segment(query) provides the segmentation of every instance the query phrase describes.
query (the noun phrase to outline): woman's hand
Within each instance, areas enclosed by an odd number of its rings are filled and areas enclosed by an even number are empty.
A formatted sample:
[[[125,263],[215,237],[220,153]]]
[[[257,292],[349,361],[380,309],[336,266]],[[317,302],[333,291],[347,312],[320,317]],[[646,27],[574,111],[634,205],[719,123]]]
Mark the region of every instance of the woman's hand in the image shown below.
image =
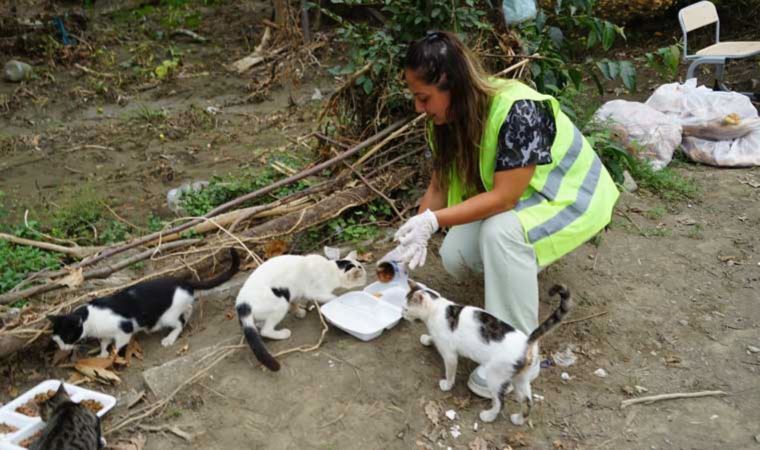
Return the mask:
[[[408,264],[410,270],[425,264],[428,240],[439,229],[437,217],[431,210],[427,209],[422,213],[411,218],[395,233],[395,238],[400,244],[401,261]]]

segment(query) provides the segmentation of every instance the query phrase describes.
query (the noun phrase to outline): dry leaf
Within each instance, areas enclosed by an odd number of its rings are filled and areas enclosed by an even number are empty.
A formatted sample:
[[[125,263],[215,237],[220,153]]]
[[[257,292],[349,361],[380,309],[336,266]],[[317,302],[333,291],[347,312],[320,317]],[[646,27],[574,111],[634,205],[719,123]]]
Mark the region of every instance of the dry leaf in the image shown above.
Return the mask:
[[[177,357],[178,356],[185,354],[189,349],[189,343],[187,343],[179,349],[176,353]]]
[[[57,282],[60,284],[65,285],[71,289],[75,288],[79,286],[84,282],[83,270],[81,267],[74,269],[68,269],[68,274]]]
[[[74,351],[70,350],[62,350],[58,349],[54,354],[51,363],[53,366],[57,366],[68,359]]]
[[[140,433],[134,436],[127,440],[122,439],[118,441],[114,444],[106,447],[107,450],[141,450],[145,447],[147,439],[144,434]]]
[[[526,434],[522,432],[517,431],[507,435],[506,440],[508,445],[516,448],[527,447],[531,445],[530,440]]]
[[[277,239],[266,242],[264,245],[264,249],[265,257],[267,259],[271,258],[275,256],[281,255],[286,253],[288,249],[288,244],[282,240]]]
[[[435,425],[439,425],[441,412],[442,412],[442,408],[437,402],[430,400],[424,408],[425,413],[429,420]]]
[[[467,396],[468,397],[453,397],[452,402],[460,409],[467,409],[471,402],[471,397]]]
[[[78,361],[75,365],[74,368],[79,372],[86,376],[96,380],[115,383],[120,383],[121,381],[114,371],[108,370],[113,364],[113,358],[89,358]]]
[[[74,385],[79,385],[93,380],[88,377],[85,376],[78,372],[72,372],[71,376],[70,376],[66,382],[66,383]]]
[[[131,363],[132,356],[142,361],[143,359],[143,352],[141,346],[137,340],[134,336],[130,341],[126,348],[125,355],[127,365],[128,367]]]
[[[479,436],[469,443],[469,447],[468,445],[469,450],[488,450],[488,445],[486,440]]]
[[[564,448],[564,444],[558,439],[557,439],[552,442],[553,448],[558,449],[562,449]]]
[[[228,320],[233,320],[235,317],[235,312],[230,308],[228,308],[225,313],[225,319]]]

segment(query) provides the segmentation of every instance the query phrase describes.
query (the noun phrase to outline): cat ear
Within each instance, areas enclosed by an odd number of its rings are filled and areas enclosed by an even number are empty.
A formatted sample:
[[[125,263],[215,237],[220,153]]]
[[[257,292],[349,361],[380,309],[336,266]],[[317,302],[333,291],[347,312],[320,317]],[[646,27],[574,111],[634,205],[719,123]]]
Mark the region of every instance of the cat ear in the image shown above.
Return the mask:
[[[326,246],[325,246],[323,250],[325,255],[326,256],[328,260],[336,260],[340,259],[340,250],[337,248]]]
[[[411,279],[408,279],[408,284],[411,291],[415,291],[415,290],[419,289],[419,288],[418,284]]]
[[[352,250],[345,258],[347,259],[356,260],[358,256],[357,252],[356,250]]]
[[[67,395],[67,393],[64,386],[64,382],[62,379],[60,382],[60,385],[57,391],[57,394],[60,394]]]

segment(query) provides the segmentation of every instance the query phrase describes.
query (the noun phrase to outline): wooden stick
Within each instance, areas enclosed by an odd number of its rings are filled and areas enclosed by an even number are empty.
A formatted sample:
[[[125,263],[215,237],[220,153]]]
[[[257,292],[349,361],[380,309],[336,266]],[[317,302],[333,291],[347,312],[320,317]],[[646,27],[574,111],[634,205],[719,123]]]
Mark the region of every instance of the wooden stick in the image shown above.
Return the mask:
[[[125,259],[114,265],[88,271],[83,274],[84,280],[99,278],[104,278],[115,272],[135,263],[150,258],[157,250],[152,248]],[[61,288],[66,286],[54,281],[45,284],[25,289],[20,291],[7,293],[0,295],[0,305],[8,304],[27,297],[44,293]],[[188,240],[177,241],[163,245],[159,250],[166,251],[190,245],[202,241],[201,239],[186,239]]]
[[[61,253],[80,259],[87,257],[96,253],[102,249],[102,247],[68,247],[50,243],[27,239],[0,232],[0,239],[8,241],[16,244],[39,248],[45,250]]]
[[[648,404],[659,401],[683,398],[693,398],[709,396],[718,396],[729,395],[723,391],[699,391],[701,392],[685,393],[677,393],[656,395],[626,400],[622,401],[620,407],[622,409],[635,404],[642,403]]]
[[[350,88],[359,77],[369,71],[373,64],[373,62],[371,61],[354,73],[344,82],[342,86],[333,93],[318,116],[317,122],[321,122],[327,112],[332,106],[340,94],[347,89]]]
[[[502,77],[507,74],[517,70],[528,64],[530,61],[530,59],[524,59],[524,60],[509,67],[495,74],[495,76],[500,77]],[[534,57],[533,58],[540,56],[537,54],[532,56]]]
[[[388,142],[394,139],[405,131],[413,126],[427,116],[424,113],[419,115],[412,120],[408,122],[402,127],[395,131],[390,135],[367,152],[355,162],[352,166],[352,168],[356,168],[362,164],[371,156]]]
[[[568,321],[560,322],[560,325],[568,325],[568,324],[580,322],[604,315],[608,313],[608,311],[601,311],[603,312],[596,313],[586,317],[581,318]]]

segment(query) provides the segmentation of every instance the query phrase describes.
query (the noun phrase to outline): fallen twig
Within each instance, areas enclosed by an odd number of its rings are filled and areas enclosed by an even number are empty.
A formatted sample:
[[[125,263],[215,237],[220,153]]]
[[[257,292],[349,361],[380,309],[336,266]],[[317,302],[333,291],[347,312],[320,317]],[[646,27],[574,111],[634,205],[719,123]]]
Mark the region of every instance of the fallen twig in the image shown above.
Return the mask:
[[[723,391],[700,391],[702,392],[684,393],[677,393],[656,395],[626,400],[623,400],[620,405],[621,409],[635,404],[642,403],[650,404],[658,401],[685,398],[693,398],[709,396],[718,396],[729,395]]]
[[[68,255],[78,259],[82,259],[88,256],[90,256],[103,249],[100,247],[81,247],[77,246],[73,247],[68,247],[50,243],[27,239],[4,233],[0,233],[0,239],[8,241],[16,244],[39,248],[45,250],[56,252]]]
[[[581,322],[584,321],[604,315],[608,313],[608,311],[601,311],[603,312],[596,313],[586,317],[581,318],[568,321],[560,322],[560,325],[567,325],[573,323]]]
[[[171,32],[171,36],[182,35],[187,36],[197,42],[204,43],[208,41],[209,39],[198,34],[190,30],[179,28]]]
[[[74,66],[78,69],[88,74],[104,78],[115,78],[118,76],[113,74],[100,72],[94,70],[81,65],[75,62]]]
[[[342,86],[332,93],[330,97],[320,113],[316,122],[320,122],[331,108],[341,93],[352,86],[358,78],[370,70],[374,62],[371,61],[355,72],[344,82]]]

